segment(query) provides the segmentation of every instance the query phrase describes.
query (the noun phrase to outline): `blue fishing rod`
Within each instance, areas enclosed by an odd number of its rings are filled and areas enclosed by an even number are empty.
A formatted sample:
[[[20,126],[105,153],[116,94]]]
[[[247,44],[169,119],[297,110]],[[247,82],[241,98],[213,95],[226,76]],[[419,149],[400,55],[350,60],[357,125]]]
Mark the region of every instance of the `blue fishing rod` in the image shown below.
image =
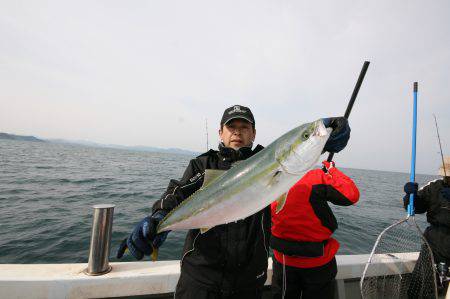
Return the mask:
[[[416,143],[417,121],[417,102],[418,86],[418,82],[414,82],[413,87],[413,116],[412,139],[412,146],[411,163],[410,178],[410,182],[415,182],[416,150]],[[408,216],[414,216],[414,200],[415,194],[411,192],[408,208]]]

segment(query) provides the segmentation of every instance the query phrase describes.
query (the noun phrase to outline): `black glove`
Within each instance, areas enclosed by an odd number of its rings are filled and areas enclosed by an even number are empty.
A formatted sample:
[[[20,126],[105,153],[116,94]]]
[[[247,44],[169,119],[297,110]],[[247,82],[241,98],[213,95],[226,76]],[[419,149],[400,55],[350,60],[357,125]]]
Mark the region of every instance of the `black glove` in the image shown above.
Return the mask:
[[[331,153],[336,153],[344,149],[347,144],[350,137],[350,132],[351,130],[348,123],[347,119],[343,117],[333,117],[327,118],[322,119],[323,122],[326,128],[332,128],[333,130],[326,144],[325,143],[324,151]]]
[[[152,255],[153,250],[160,247],[167,237],[169,230],[156,235],[156,230],[159,223],[165,216],[167,213],[161,210],[154,213],[153,215],[145,217],[139,224],[137,224],[130,236],[122,241],[117,252],[117,258],[121,259],[127,249],[137,260],[141,260],[144,255]]]
[[[404,186],[404,192],[408,195],[412,194],[416,194],[418,190],[418,184],[415,182],[407,182]]]
[[[450,187],[444,187],[441,191],[441,193],[445,199],[446,199],[450,201]]]
[[[418,184],[415,182],[407,182],[404,186],[404,192],[406,193],[404,197],[403,196],[404,207],[406,208],[409,204],[410,194],[416,194],[418,190]]]

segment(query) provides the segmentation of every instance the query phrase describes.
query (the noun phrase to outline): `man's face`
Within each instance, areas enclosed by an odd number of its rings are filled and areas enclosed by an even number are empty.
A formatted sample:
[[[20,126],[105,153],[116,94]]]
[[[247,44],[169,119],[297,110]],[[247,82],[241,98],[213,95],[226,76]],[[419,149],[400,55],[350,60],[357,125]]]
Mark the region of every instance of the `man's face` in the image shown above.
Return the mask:
[[[233,119],[223,126],[219,131],[219,135],[224,145],[228,147],[232,148],[236,150],[242,147],[250,146],[255,139],[256,131],[252,126],[252,124],[245,120],[241,119]]]

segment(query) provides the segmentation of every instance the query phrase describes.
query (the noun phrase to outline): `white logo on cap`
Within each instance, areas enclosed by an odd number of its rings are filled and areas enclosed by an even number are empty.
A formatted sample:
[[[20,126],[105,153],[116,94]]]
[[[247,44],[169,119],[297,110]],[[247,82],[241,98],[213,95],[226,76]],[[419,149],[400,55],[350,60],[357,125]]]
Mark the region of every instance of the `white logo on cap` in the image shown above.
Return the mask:
[[[246,113],[247,111],[240,108],[242,107],[238,105],[234,105],[236,106],[233,106],[233,110],[228,112],[228,114],[239,113],[239,112],[242,113]]]

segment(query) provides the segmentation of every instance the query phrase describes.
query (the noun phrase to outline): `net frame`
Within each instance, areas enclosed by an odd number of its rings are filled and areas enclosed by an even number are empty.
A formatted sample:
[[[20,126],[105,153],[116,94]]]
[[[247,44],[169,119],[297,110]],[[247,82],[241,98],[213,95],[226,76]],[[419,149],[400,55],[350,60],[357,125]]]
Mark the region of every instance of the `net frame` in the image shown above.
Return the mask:
[[[430,246],[416,222],[414,216],[407,216],[384,229],[378,236],[362,274],[360,282],[361,295],[363,299],[382,298],[437,298],[437,284],[433,253]],[[418,248],[420,248],[419,257],[415,263]],[[395,236],[397,228],[402,236]],[[383,244],[393,244],[386,247]],[[396,238],[399,242],[393,243]]]

